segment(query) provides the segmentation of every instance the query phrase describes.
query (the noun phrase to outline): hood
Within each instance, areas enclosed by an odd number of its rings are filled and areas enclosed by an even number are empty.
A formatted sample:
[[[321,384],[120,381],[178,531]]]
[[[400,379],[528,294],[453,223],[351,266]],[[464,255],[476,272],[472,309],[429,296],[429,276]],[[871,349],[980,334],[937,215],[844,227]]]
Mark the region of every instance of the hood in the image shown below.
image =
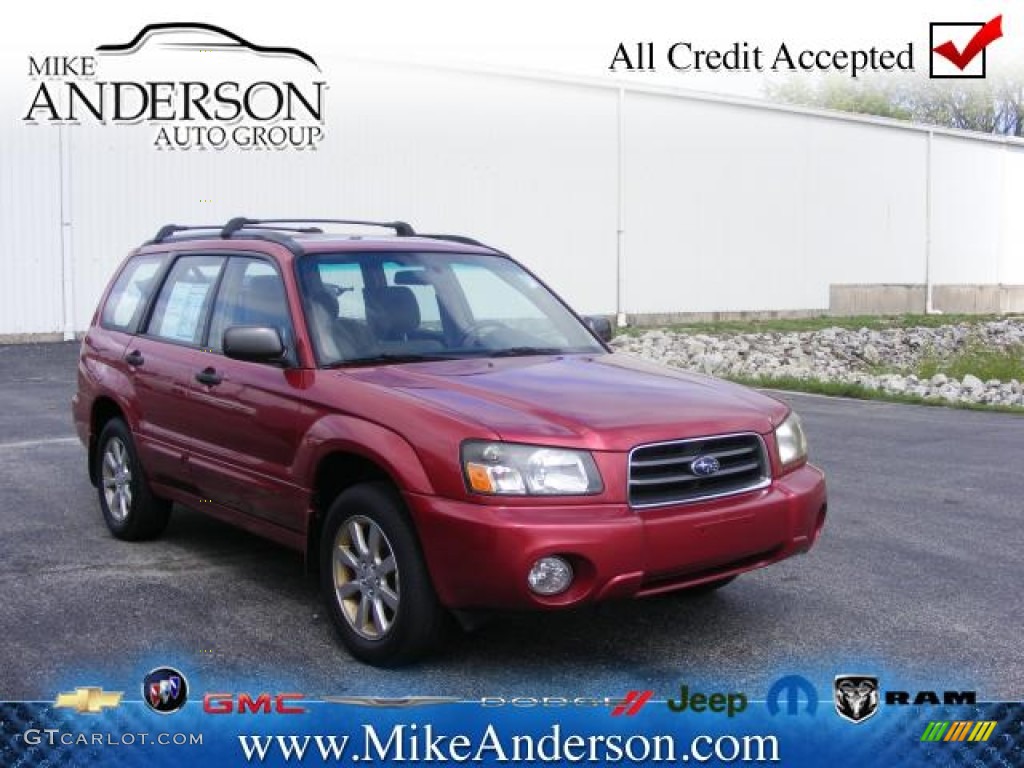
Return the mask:
[[[536,356],[512,358],[490,358],[416,363],[349,370],[342,374],[372,385],[397,390],[417,399],[472,420],[497,433],[504,440],[584,447],[596,450],[626,450],[638,444],[706,435],[748,431],[768,434],[789,410],[783,403],[739,385],[651,363],[629,355],[612,353],[599,355]]]

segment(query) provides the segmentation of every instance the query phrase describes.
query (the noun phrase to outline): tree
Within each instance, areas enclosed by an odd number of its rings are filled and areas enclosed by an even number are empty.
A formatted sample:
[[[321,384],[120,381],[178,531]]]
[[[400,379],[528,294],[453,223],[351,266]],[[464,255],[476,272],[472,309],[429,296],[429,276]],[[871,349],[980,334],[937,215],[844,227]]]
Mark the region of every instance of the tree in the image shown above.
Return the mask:
[[[765,90],[768,98],[775,101],[899,119],[939,126],[1024,137],[1024,74],[1018,73],[992,77],[984,81],[948,80],[929,80],[881,77],[860,79],[832,77],[812,81],[805,78],[792,78],[779,84],[769,84]]]

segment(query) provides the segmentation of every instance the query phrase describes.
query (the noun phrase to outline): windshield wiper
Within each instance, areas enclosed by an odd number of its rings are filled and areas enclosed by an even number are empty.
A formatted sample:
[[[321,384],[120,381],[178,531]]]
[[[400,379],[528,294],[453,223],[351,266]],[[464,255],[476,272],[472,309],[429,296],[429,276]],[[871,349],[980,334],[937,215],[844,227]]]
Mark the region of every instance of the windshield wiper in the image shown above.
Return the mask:
[[[488,350],[483,352],[486,356],[495,357],[508,357],[538,355],[554,355],[566,353],[562,348],[552,347],[518,346],[492,351]]]
[[[389,364],[451,360],[457,358],[448,355],[426,354],[414,354],[382,353],[377,355],[349,358],[335,361],[323,365],[322,369],[332,369],[357,365]]]

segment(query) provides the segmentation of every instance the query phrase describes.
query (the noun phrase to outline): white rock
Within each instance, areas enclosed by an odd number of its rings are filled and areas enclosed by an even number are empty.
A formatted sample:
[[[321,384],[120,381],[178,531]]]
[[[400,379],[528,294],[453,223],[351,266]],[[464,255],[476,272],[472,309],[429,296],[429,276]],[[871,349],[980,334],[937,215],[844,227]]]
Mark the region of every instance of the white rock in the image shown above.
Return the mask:
[[[985,383],[975,376],[971,374],[967,374],[963,377],[962,384],[963,388],[971,390],[981,390],[985,389]]]
[[[850,330],[833,327],[816,332],[733,334],[714,336],[710,334],[685,334],[651,329],[639,336],[619,336],[612,342],[615,349],[659,361],[666,361],[683,368],[720,375],[771,376],[791,376],[816,380],[858,383],[866,387],[894,393],[903,392],[955,401],[1024,405],[1024,386],[1019,380],[1001,381],[993,379],[983,382],[976,376],[965,376],[962,384],[944,374],[937,374],[926,381],[919,379],[912,373],[924,358],[947,358],[970,344],[980,343],[1000,347],[1024,343],[1024,319],[1009,319],[980,324],[929,328],[869,330]],[[891,372],[872,375],[879,368]]]

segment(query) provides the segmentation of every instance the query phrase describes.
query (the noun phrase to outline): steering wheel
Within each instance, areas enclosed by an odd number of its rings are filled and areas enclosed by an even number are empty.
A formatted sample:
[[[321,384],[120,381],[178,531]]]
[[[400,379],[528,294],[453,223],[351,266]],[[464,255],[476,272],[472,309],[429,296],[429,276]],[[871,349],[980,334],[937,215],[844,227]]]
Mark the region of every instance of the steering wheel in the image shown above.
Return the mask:
[[[484,335],[491,332],[508,330],[508,326],[498,321],[490,320],[475,322],[465,329],[456,342],[456,347],[473,346],[482,346],[479,343]]]

